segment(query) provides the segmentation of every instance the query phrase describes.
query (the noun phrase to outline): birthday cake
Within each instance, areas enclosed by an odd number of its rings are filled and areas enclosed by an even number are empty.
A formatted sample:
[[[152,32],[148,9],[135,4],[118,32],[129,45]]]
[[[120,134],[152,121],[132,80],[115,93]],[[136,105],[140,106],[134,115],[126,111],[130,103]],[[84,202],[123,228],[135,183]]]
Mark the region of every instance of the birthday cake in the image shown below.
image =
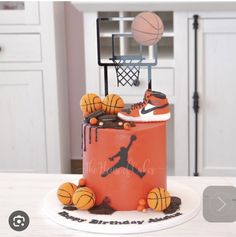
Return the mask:
[[[112,93],[108,94],[107,83],[105,86],[105,95],[104,99],[93,93],[86,94],[81,98],[80,105],[84,118],[81,128],[83,167],[83,177],[76,183],[65,183],[60,186],[57,191],[58,200],[64,205],[64,209],[79,211],[87,211],[94,214],[110,215],[117,211],[135,211],[146,212],[147,208],[155,212],[161,212],[167,214],[175,213],[181,205],[181,201],[178,197],[174,197],[168,192],[166,158],[166,125],[171,115],[168,100],[165,94],[151,89],[151,74],[149,74],[148,88],[144,93],[144,97],[141,102],[135,103],[130,106],[126,105],[124,100],[119,95]],[[132,37],[141,45],[155,45],[160,39],[164,29],[161,19],[154,13],[146,12],[138,15],[132,22]],[[133,78],[134,74],[138,77],[133,70],[139,70],[140,64],[144,57],[131,57],[139,62],[132,63],[125,61],[128,57],[115,56],[113,51],[113,59],[114,64],[108,64],[115,67],[117,74],[118,84],[125,80],[126,83],[137,86],[137,82],[138,78]],[[100,58],[97,63],[104,67],[104,71],[107,72],[107,64],[101,63]],[[149,69],[149,73],[154,63],[145,64]],[[98,38],[98,59],[100,56],[100,47]],[[99,18],[96,24],[99,31]],[[119,78],[124,71],[126,76]],[[105,74],[105,83],[109,82]],[[175,216],[166,216],[167,219]],[[110,20],[104,18],[100,20]]]
[[[139,199],[144,199],[149,191],[154,187],[159,187],[166,188],[166,121],[152,122],[149,122],[164,117],[169,118],[168,105],[166,97],[161,93],[155,93],[147,89],[144,100],[141,104],[132,105],[131,109],[126,109],[118,113],[118,116],[114,115],[103,115],[104,110],[113,111],[112,107],[120,97],[116,95],[109,95],[108,105],[102,106],[107,108],[96,113],[97,126],[87,123],[83,124],[82,132],[83,148],[83,175],[86,180],[86,184],[96,193],[96,204],[101,203],[105,197],[110,199],[111,206],[117,210],[137,210]],[[139,118],[150,123],[146,123],[126,122],[134,118]],[[145,111],[145,113],[140,112],[141,116],[133,116],[139,111]],[[152,105],[154,99],[158,102],[159,106]],[[91,115],[88,120],[93,119]]]

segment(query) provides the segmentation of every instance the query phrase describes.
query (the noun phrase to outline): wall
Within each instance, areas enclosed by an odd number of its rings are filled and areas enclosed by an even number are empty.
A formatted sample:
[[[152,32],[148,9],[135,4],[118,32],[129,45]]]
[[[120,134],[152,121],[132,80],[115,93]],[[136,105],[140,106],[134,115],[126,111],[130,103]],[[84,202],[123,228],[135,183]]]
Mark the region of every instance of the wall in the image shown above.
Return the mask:
[[[65,4],[66,30],[67,38],[67,46],[68,68],[68,73],[69,99],[70,121],[71,155],[71,159],[81,159],[81,153],[80,149],[81,145],[81,127],[82,115],[79,104],[81,96],[85,93],[85,85],[84,81],[85,77],[84,52],[83,33],[83,17],[82,13],[75,9],[71,3],[67,2]]]

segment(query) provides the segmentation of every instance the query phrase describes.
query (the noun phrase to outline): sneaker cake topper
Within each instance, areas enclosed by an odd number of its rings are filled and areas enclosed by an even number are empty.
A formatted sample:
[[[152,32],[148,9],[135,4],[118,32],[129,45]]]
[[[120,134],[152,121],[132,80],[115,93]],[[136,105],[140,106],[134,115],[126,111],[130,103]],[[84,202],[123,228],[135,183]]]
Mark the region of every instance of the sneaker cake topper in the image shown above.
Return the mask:
[[[157,64],[157,42],[161,39],[164,29],[162,21],[155,13],[149,12],[139,13],[135,18],[103,17],[97,19],[97,39],[98,63],[104,70],[105,97],[103,98],[93,93],[88,93],[81,98],[80,105],[84,118],[81,129],[83,166],[83,177],[77,184],[71,183],[65,183],[58,187],[57,196],[62,209],[79,213],[88,213],[96,219],[96,214],[113,216],[125,214],[125,218],[129,216],[127,212],[137,211],[136,218],[154,214],[159,215],[155,221],[167,222],[174,218],[179,219],[183,214],[181,210],[181,199],[173,193],[167,191],[166,156],[166,124],[170,117],[170,109],[166,95],[161,92],[152,90],[151,68]],[[117,86],[126,86],[133,90],[140,84],[139,73],[141,65],[148,71],[148,87],[144,93],[143,101],[127,107],[124,101],[119,95],[108,92],[108,81],[116,78],[108,78],[108,67],[113,67],[116,72]],[[132,21],[132,32],[128,33],[121,32],[112,34],[111,38],[112,44],[110,57],[104,62],[101,57],[101,46],[100,27],[103,22],[113,22],[122,20]],[[133,38],[138,45],[138,53],[133,55],[116,54],[114,46],[115,40],[123,37]],[[150,44],[153,50],[153,60],[145,59],[142,47],[150,47]],[[64,211],[58,213],[61,218],[79,220]],[[135,225],[139,223],[131,217],[132,221],[127,222]],[[111,225],[117,222],[112,221],[105,223]],[[122,223],[120,215],[118,223]],[[94,224],[102,222],[91,221]]]

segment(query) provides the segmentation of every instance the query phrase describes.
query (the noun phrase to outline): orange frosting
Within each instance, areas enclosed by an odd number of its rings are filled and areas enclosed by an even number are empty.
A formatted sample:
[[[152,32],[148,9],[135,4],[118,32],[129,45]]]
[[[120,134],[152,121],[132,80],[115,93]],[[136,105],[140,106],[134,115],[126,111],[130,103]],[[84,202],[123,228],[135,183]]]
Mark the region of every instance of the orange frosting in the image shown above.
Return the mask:
[[[137,123],[135,127],[131,127],[129,130],[119,129],[107,129],[93,128],[88,125],[84,125],[83,150],[83,175],[86,180],[86,185],[93,190],[96,196],[96,205],[100,204],[105,197],[109,197],[111,206],[117,210],[136,210],[140,199],[147,196],[150,190],[155,187],[161,187],[166,188],[166,122],[158,122],[154,123]],[[106,172],[113,166],[119,167],[111,172]]]

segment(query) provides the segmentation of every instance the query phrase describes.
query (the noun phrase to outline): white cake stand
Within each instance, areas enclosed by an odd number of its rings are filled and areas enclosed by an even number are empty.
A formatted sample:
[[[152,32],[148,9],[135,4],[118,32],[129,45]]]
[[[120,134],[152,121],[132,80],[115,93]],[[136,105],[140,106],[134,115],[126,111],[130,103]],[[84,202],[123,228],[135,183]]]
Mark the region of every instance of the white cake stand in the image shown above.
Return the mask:
[[[141,233],[145,232],[156,231],[176,226],[185,222],[196,216],[200,209],[201,204],[199,194],[191,188],[182,184],[172,181],[168,181],[168,191],[171,196],[176,196],[181,198],[182,203],[178,212],[183,215],[175,216],[173,214],[166,214],[153,211],[148,209],[147,212],[129,211],[117,211],[110,215],[103,215],[91,214],[87,211],[76,210],[72,211],[64,210],[62,205],[58,201],[56,193],[56,188],[48,193],[44,200],[44,211],[48,217],[55,222],[68,228],[83,231],[96,233],[117,234]],[[57,214],[64,211],[71,217],[69,218]],[[174,216],[170,218],[163,220],[164,216]]]

